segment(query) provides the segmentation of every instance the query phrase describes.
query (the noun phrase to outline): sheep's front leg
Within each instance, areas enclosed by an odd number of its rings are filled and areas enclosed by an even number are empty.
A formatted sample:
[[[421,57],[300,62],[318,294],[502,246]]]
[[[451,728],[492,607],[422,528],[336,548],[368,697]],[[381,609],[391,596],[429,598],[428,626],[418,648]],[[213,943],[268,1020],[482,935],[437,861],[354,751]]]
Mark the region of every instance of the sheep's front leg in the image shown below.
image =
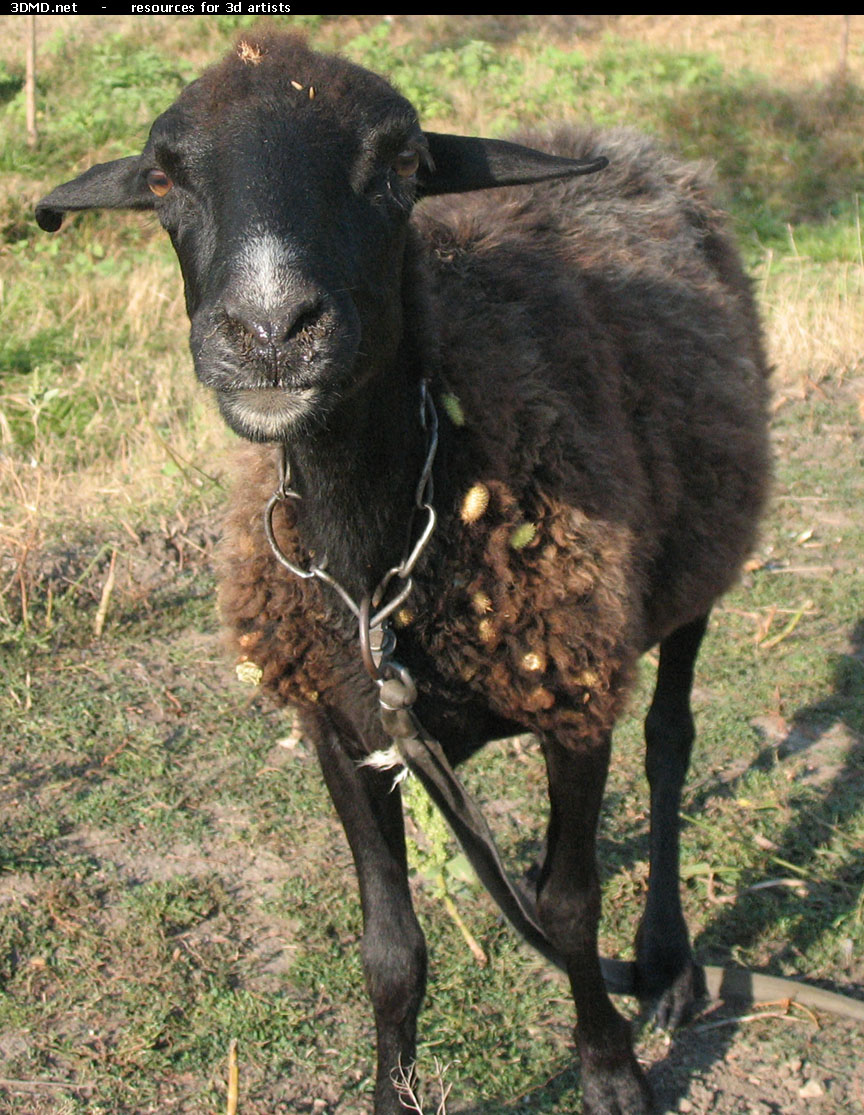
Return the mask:
[[[676,630],[662,642],[655,692],[645,723],[646,768],[651,798],[649,891],[636,942],[638,994],[643,1001],[656,1003],[656,1021],[663,1027],[675,1028],[686,1017],[695,998],[704,992],[704,980],[693,959],[689,936],[681,905],[679,881],[679,804],[695,733],[690,704],[695,662],[707,624],[707,615]]]
[[[602,739],[574,739],[571,746],[553,739],[544,740],[551,810],[548,831],[546,856],[538,883],[538,913],[545,931],[565,961],[577,1012],[577,1042],[581,1057],[584,1115],[645,1115],[652,1110],[649,1088],[634,1056],[628,1024],[614,1008],[606,991],[599,961],[597,936],[600,911],[600,891],[595,854],[596,829],[608,765],[610,736],[607,732]]]
[[[416,1053],[416,1022],[426,985],[426,949],[424,937],[413,910],[408,881],[401,798],[398,789],[392,790],[393,773],[361,767],[345,753],[337,738],[324,734],[316,744],[324,777],[351,847],[358,878],[364,923],[361,951],[367,987],[374,1008],[377,1037],[377,1063],[375,1115],[405,1115],[392,1081],[395,1073],[412,1069]]]

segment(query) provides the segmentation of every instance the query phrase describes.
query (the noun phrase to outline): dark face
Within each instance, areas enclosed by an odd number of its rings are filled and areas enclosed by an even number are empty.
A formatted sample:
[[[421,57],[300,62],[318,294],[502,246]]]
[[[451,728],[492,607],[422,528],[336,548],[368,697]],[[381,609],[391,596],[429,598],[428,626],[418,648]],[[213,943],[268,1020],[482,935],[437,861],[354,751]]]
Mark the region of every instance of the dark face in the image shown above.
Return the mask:
[[[349,405],[356,392],[395,357],[401,334],[403,257],[410,211],[418,195],[465,191],[584,174],[603,168],[606,159],[568,160],[499,141],[421,133],[414,109],[382,78],[340,59],[312,53],[299,38],[274,35],[253,43],[243,42],[221,63],[191,85],[154,124],[143,154],[98,165],[54,190],[36,206],[36,219],[45,230],[56,231],[66,211],[101,207],[154,209],[173,240],[183,274],[196,373],[214,392],[226,421],[239,435],[255,441],[278,440],[325,423],[336,405]]]
[[[374,128],[341,119],[320,93],[310,100],[307,87],[296,91],[290,84],[276,96],[246,98],[221,107],[211,127],[201,128],[201,102],[208,90],[195,85],[154,126],[143,158],[153,164],[145,173],[157,196],[155,208],[176,249],[184,277],[192,353],[198,378],[215,392],[224,419],[240,435],[253,440],[273,440],[323,421],[336,403],[348,401],[371,370],[394,357],[401,330],[401,273],[406,230],[420,162],[428,159],[425,141],[412,109],[382,84],[382,102],[372,115],[380,121]]]

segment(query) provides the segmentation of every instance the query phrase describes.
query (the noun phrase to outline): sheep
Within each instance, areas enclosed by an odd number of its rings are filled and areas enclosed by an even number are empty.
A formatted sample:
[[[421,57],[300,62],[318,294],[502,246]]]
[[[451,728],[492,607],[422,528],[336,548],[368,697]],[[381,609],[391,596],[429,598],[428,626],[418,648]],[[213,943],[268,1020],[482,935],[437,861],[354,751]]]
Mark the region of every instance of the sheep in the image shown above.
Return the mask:
[[[678,888],[678,804],[694,735],[690,703],[694,664],[712,605],[733,583],[754,542],[768,482],[767,372],[753,296],[702,168],[681,163],[636,133],[569,128],[508,142],[422,132],[414,108],[386,80],[340,58],[314,53],[299,36],[247,35],[155,121],[142,154],[95,166],[42,199],[35,212],[41,228],[54,232],[67,211],[105,207],[154,210],[173,241],[183,274],[195,370],[232,428],[246,441],[222,542],[220,603],[235,651],[277,701],[293,707],[316,753],[355,860],[364,922],[361,954],[377,1033],[376,1115],[401,1111],[393,1075],[415,1059],[416,1021],[426,985],[426,948],[410,896],[400,797],[390,773],[366,761],[392,747],[380,715],[381,657],[416,685],[416,718],[455,764],[493,739],[528,731],[538,736],[547,767],[550,814],[535,903],[539,925],[568,972],[576,1010],[584,1110],[591,1115],[649,1112],[652,1098],[625,1023],[607,995],[596,948],[600,900],[594,841],[615,722],[628,698],[640,654],[659,643],[658,683],[645,723],[651,808],[649,893],[636,938],[636,989],[665,1025],[678,1023],[700,990]],[[358,649],[358,619],[366,643],[375,628],[385,647]]]

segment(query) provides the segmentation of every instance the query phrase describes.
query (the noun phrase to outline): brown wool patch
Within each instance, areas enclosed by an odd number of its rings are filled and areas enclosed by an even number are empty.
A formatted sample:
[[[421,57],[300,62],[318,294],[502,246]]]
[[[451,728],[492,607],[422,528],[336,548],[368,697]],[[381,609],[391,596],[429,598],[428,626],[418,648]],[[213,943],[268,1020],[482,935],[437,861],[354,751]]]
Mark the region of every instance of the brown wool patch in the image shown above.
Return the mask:
[[[245,559],[250,559],[257,553],[257,546],[255,541],[251,535],[245,533],[238,536],[235,543],[237,552]]]
[[[537,711],[550,709],[555,703],[554,695],[548,690],[541,686],[538,686],[529,693],[523,701],[524,708],[528,711]]]

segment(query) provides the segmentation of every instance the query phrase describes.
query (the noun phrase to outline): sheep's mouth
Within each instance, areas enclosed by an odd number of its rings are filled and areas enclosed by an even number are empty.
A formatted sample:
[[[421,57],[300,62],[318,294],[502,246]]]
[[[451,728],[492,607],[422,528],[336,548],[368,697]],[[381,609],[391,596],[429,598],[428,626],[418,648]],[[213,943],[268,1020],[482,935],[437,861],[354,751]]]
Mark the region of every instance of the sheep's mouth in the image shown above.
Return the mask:
[[[318,386],[306,386],[289,389],[277,387],[253,386],[217,391],[217,398],[222,416],[230,427],[242,437],[254,441],[270,441],[279,440],[299,425],[306,425],[314,421],[321,409],[322,391]]]
[[[202,383],[214,391],[224,420],[237,434],[252,441],[272,441],[319,425],[343,392],[355,369],[359,346],[359,324],[354,313],[337,314],[328,312],[319,316],[314,326],[305,326],[281,344],[255,344],[250,336],[226,323],[225,315],[200,313],[193,320],[190,342],[197,376]]]

